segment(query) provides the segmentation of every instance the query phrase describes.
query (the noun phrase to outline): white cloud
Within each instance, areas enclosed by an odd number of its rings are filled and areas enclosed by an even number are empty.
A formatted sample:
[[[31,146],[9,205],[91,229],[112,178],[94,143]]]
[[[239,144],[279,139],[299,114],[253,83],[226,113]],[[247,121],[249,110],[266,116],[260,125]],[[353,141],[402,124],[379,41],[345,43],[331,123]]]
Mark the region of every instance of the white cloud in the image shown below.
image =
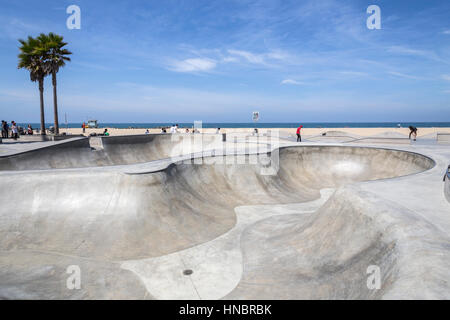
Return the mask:
[[[392,46],[388,48],[388,52],[389,51],[393,53],[404,54],[408,55],[425,56],[429,56],[430,54],[430,52],[422,50],[413,49],[400,46]]]
[[[368,73],[364,72],[352,71],[340,71],[339,73],[344,75],[355,76],[368,76]]]
[[[421,78],[414,76],[398,72],[392,71],[388,71],[388,74],[403,78],[418,80]]]
[[[300,85],[304,84],[304,83],[294,80],[290,79],[286,79],[282,81],[281,84],[296,85]]]
[[[414,49],[409,48],[400,46],[392,46],[388,48],[388,51],[394,53],[398,54],[414,56],[421,57],[431,60],[444,63],[446,64],[450,64],[450,62],[438,56],[435,52],[431,51]]]
[[[447,80],[445,81],[450,81],[450,75],[444,74],[443,76],[442,74],[442,79]]]
[[[228,50],[228,53],[232,55],[239,56],[246,59],[248,62],[256,64],[264,64],[265,62],[264,57],[261,55],[250,53],[252,52],[237,50]]]
[[[448,30],[446,30],[441,33],[445,34],[450,35],[450,29]]]
[[[223,58],[223,62],[227,63],[232,62],[236,62],[239,60],[235,57],[230,57],[232,56]]]
[[[176,72],[206,72],[211,70],[215,68],[217,64],[215,60],[204,58],[191,58],[193,59],[188,59],[180,61],[175,61],[170,65],[169,69]]]
[[[277,60],[285,60],[289,58],[289,55],[284,52],[278,51],[273,51],[267,54],[268,59],[269,58]]]
[[[253,64],[263,65],[267,67],[278,65],[281,60],[281,62],[289,60],[290,55],[286,53],[279,50],[269,51],[271,52],[257,53],[253,53],[248,51],[240,50],[229,49],[227,51],[230,56],[225,58],[223,62],[239,62],[239,60],[243,60],[246,62]]]

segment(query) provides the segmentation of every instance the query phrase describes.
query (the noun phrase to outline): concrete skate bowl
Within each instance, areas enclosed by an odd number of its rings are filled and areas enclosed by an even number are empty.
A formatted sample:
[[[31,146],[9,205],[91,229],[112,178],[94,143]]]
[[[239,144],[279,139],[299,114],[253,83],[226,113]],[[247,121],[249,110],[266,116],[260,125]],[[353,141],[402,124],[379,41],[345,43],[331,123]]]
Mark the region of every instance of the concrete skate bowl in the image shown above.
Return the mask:
[[[341,187],[358,182],[394,178],[422,172],[434,167],[434,160],[415,153],[385,149],[350,147],[313,146],[282,148],[278,151],[280,168],[275,175],[260,175],[266,165],[240,164],[194,164],[183,162],[175,163],[158,172],[128,175],[120,171],[52,170],[0,174],[3,182],[10,187],[0,194],[0,202],[4,204],[0,213],[0,297],[5,298],[156,298],[138,275],[120,267],[126,261],[162,257],[207,243],[229,232],[236,224],[235,208],[239,206],[308,202],[320,198],[320,189]],[[404,240],[419,238],[409,228],[406,233],[403,228],[421,224],[430,229],[422,220],[381,205],[370,205],[374,201],[345,188],[346,192],[336,193],[320,210],[303,215],[285,215],[256,223],[246,228],[241,237],[242,261],[240,280],[233,291],[224,293],[221,297],[234,298],[379,298],[405,288],[402,282],[403,275],[397,261],[420,253],[407,251]],[[358,271],[369,262],[388,271],[384,289],[375,293],[365,288],[367,273]],[[67,277],[66,268],[70,265],[79,265],[86,276],[81,290],[68,290],[65,286]],[[429,239],[429,262],[438,277],[440,270],[435,270],[447,256],[433,254],[443,244]],[[270,266],[276,267],[283,262],[284,268],[271,270]],[[388,219],[390,209],[395,219]],[[220,288],[210,279],[210,286]],[[268,245],[259,246],[255,239]],[[277,277],[283,275],[276,286]]]
[[[56,169],[123,165],[143,163],[155,160],[180,156],[185,153],[194,152],[213,148],[222,147],[222,135],[208,134],[188,135],[153,134],[149,135],[120,136],[81,138],[75,138],[37,149],[8,156],[0,156],[0,171]]]

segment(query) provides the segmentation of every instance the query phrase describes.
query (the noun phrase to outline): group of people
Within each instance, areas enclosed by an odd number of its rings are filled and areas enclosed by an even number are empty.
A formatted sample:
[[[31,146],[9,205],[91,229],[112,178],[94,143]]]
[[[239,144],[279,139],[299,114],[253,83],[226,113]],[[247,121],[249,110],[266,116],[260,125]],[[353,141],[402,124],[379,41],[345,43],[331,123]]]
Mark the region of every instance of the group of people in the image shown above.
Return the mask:
[[[183,132],[182,131],[179,127],[179,125],[177,124],[175,124],[170,127],[162,127],[161,126],[160,133],[166,133],[168,132],[172,134],[179,133]],[[192,129],[192,132],[189,128],[185,128],[184,131],[184,133],[199,133],[199,132],[196,128]],[[150,134],[150,132],[148,128],[145,133],[146,134]]]
[[[24,128],[18,126],[16,122],[15,121],[11,121],[11,125],[9,125],[7,121],[2,120],[1,125],[1,134],[2,138],[8,138],[10,137],[14,139],[18,139],[19,137],[19,133],[23,135],[33,135],[33,130],[30,124],[28,126],[26,130],[24,130]]]

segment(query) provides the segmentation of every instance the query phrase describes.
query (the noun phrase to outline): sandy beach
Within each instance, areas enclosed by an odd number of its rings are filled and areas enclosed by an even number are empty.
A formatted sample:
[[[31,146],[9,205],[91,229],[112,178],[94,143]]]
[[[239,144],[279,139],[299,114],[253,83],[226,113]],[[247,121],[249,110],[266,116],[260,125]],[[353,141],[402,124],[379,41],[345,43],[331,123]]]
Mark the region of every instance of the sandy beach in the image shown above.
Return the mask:
[[[318,135],[325,132],[334,131],[338,131],[360,136],[373,136],[388,132],[409,136],[409,128],[302,128],[302,135]],[[136,129],[128,129],[108,128],[108,132],[113,136],[122,135],[134,135],[145,134],[146,129],[142,128]],[[446,133],[450,133],[450,127],[432,127],[428,128],[418,128],[418,137],[434,134],[439,132]],[[288,135],[295,134],[297,128],[265,128],[259,129],[259,133],[265,133],[270,130],[280,131],[280,135]],[[253,133],[253,128],[222,128],[220,133]],[[83,134],[81,128],[60,128],[60,132],[63,133],[73,135],[78,135]],[[88,135],[94,133],[100,134],[104,132],[104,128],[87,128],[85,134]],[[203,128],[201,133],[215,133],[217,129],[211,128]],[[149,128],[149,133],[160,133],[160,129],[156,128]],[[181,128],[179,132],[184,134],[185,128]]]

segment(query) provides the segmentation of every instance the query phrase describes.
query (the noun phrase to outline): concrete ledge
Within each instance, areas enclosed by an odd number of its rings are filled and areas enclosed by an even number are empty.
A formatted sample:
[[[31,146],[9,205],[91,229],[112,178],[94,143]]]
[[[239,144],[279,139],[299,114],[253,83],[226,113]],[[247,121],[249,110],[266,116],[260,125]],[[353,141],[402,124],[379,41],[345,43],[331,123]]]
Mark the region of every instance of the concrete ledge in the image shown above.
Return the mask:
[[[43,135],[36,134],[32,135],[22,135],[15,141],[20,142],[34,142],[55,141],[59,141],[80,137],[85,137],[82,135],[61,135],[57,136],[51,135]],[[12,138],[7,139],[12,141]]]
[[[437,133],[437,142],[444,143],[450,143],[450,133]]]
[[[408,138],[393,138],[373,137],[369,137],[367,138],[363,138],[350,141],[348,142],[353,143],[373,143],[392,144],[411,144],[411,140]]]

